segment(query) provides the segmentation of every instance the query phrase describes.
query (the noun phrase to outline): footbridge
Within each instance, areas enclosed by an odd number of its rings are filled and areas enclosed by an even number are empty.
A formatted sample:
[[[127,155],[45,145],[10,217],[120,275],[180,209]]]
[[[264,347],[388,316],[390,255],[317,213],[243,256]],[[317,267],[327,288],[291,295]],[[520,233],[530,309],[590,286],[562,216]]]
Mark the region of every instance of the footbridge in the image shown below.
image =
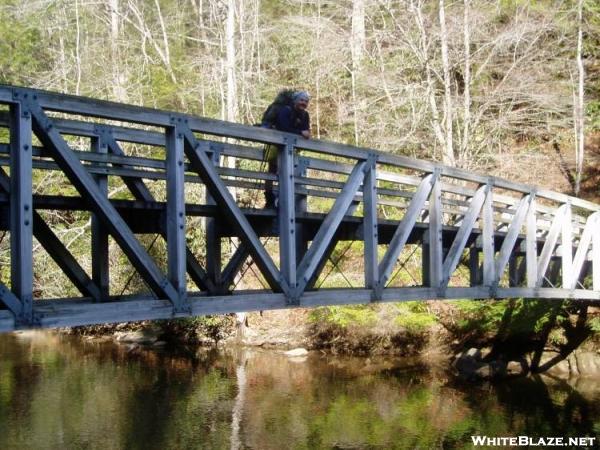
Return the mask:
[[[156,319],[257,310],[405,300],[524,297],[554,299],[600,299],[600,206],[566,195],[429,162],[331,142],[303,139],[290,134],[183,114],[10,86],[0,86],[0,237],[1,253],[0,282],[0,331]],[[57,230],[57,210],[61,216],[88,218],[83,228],[87,249],[75,251]],[[65,298],[47,298],[35,274],[54,270],[73,285]],[[114,278],[115,264],[126,264],[138,281],[134,287]],[[278,148],[278,173],[267,171],[263,153],[267,144]],[[265,208],[264,190],[277,191],[278,208]],[[343,275],[342,263],[350,263],[352,274]],[[39,264],[43,251],[51,263]]]

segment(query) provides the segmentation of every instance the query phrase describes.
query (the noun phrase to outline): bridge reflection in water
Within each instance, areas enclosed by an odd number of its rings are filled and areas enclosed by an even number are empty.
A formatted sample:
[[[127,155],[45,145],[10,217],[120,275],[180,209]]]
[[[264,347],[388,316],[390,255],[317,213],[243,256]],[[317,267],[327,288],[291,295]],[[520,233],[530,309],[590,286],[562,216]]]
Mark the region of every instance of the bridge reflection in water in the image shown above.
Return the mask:
[[[561,194],[420,160],[319,140],[304,140],[295,135],[154,109],[0,85],[0,229],[10,232],[11,283],[0,284],[0,331],[320,305],[447,298],[505,298],[505,297],[600,299],[600,230],[598,205]],[[47,211],[89,211],[89,254],[93,255],[91,275],[86,272],[47,220]],[[34,237],[81,294],[79,298],[33,299]],[[361,287],[324,288],[318,280],[339,243],[357,241],[363,254]],[[114,295],[121,286],[116,286],[109,265],[109,235],[123,253],[148,288],[144,295]],[[139,239],[145,234],[160,236],[166,244],[166,268],[164,270]],[[49,171],[62,172],[74,195],[53,195],[43,180]],[[278,146],[278,174],[265,171],[264,145]],[[279,196],[278,209],[263,208],[263,191],[273,185]],[[409,283],[395,283],[395,274],[406,266],[420,267]],[[239,244],[229,258],[223,247],[226,239],[237,238]],[[255,290],[236,289],[235,280],[264,286]],[[202,243],[195,240],[198,217],[204,217]],[[469,277],[455,276],[460,265],[468,268]],[[110,198],[108,187],[128,194]],[[251,263],[258,269],[250,271],[245,268]]]

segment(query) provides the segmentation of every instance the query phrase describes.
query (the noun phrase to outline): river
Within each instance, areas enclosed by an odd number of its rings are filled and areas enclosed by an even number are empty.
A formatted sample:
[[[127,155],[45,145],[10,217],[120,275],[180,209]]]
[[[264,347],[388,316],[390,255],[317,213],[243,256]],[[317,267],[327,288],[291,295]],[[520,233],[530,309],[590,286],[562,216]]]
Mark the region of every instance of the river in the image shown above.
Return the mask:
[[[354,449],[471,448],[471,435],[504,436],[595,436],[600,434],[600,393],[598,380],[580,380],[578,384],[530,378],[496,383],[472,384],[458,381],[444,370],[406,359],[337,357],[318,353],[299,358],[290,358],[277,351],[232,349],[210,351],[169,348],[145,349],[45,332],[0,335],[0,449]]]

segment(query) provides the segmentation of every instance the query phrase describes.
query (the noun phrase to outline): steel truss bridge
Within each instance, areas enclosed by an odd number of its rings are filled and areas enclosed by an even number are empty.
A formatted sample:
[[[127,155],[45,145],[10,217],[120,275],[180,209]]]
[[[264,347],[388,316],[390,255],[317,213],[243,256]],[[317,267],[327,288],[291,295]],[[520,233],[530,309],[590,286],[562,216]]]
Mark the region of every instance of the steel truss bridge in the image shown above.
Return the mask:
[[[269,309],[426,299],[529,297],[529,298],[600,300],[600,206],[577,198],[429,162],[335,143],[305,139],[289,134],[189,115],[10,86],[0,86],[0,236],[9,235],[10,279],[0,280],[0,331],[168,318]],[[351,260],[360,274],[360,286],[351,288],[327,287],[318,282],[337,245],[358,240],[361,255]],[[74,298],[44,298],[34,287],[35,271],[52,269],[36,266],[34,248],[42,248],[81,295]],[[57,233],[52,214],[58,212],[89,216],[87,255],[75,255]],[[139,293],[126,295],[111,277],[111,254],[117,246],[141,280]],[[264,150],[267,144],[278,146],[278,174],[265,170]],[[264,208],[263,192],[272,188],[278,191],[278,209]],[[147,235],[161,236],[166,251],[151,256]],[[394,274],[408,266],[418,273],[398,283]],[[46,181],[51,174],[60,177],[61,195]],[[225,248],[228,238],[235,238],[235,252]],[[77,260],[92,261],[90,269]],[[457,276],[462,267],[469,276]]]

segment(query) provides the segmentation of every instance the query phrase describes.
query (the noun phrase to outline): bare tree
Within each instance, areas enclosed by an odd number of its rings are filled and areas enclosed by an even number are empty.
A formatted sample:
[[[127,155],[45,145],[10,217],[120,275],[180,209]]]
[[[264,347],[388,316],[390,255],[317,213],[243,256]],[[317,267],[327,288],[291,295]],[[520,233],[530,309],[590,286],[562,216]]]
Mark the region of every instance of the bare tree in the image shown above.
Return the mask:
[[[463,18],[464,59],[464,77],[463,81],[464,85],[463,104],[463,128],[461,148],[459,158],[459,165],[463,167],[470,151],[470,135],[471,131],[470,127],[471,119],[471,62],[470,39],[470,7],[471,0],[464,0],[463,7],[464,11]]]
[[[444,104],[445,144],[443,154],[443,163],[454,166],[456,164],[456,160],[454,152],[453,139],[453,119],[454,113],[453,109],[452,86],[450,75],[450,64],[448,50],[448,33],[446,25],[444,0],[439,0],[439,14],[440,30],[441,52],[441,59],[443,70]]]
[[[574,118],[576,165],[575,188],[574,190],[576,195],[579,195],[581,184],[581,180],[583,168],[584,156],[584,124],[585,120],[584,109],[584,80],[585,74],[582,56],[582,47],[583,35],[582,31],[583,15],[583,0],[578,0],[577,9],[577,23],[578,29],[577,50],[577,54],[576,58],[577,62],[578,76],[576,101],[574,103]]]

